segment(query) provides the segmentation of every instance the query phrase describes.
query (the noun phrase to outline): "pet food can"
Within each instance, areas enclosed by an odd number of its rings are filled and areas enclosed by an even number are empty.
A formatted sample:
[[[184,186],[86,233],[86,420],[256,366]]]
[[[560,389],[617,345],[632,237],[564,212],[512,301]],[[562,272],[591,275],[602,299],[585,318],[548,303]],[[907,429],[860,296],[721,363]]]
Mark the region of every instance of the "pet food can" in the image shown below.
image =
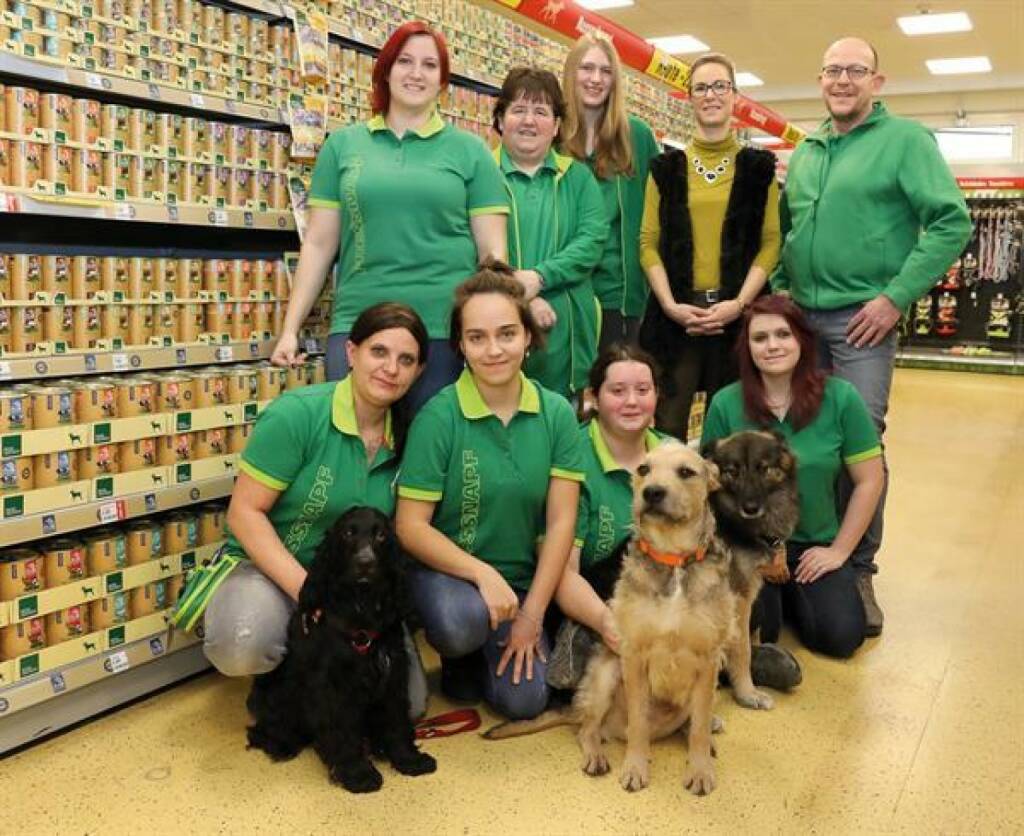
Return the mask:
[[[177,574],[164,579],[166,599],[166,606],[171,607],[176,604],[184,587],[185,579],[185,574]]]
[[[229,262],[224,259],[209,259],[204,262],[203,269],[203,289],[212,293],[221,293],[230,295],[231,287],[229,277]]]
[[[180,339],[181,306],[174,303],[163,303],[153,306],[153,336],[176,341]]]
[[[254,425],[253,423],[247,423],[236,426],[227,428],[227,440],[228,452],[234,454],[243,452],[247,442],[252,433]]]
[[[262,339],[269,331],[271,334],[277,333],[273,328],[273,315],[275,302],[257,302],[252,304],[252,339]]]
[[[230,165],[237,166],[247,165],[252,157],[251,133],[247,125],[233,124],[229,127],[228,136],[228,149],[227,160]]]
[[[201,506],[197,509],[198,525],[198,541],[200,546],[205,546],[221,542],[226,534],[226,508],[220,504],[209,504]]]
[[[10,282],[11,274],[11,257],[5,253],[0,253],[0,297],[8,301],[11,297],[11,286]],[[3,153],[3,144],[7,140],[0,140],[0,176],[5,176],[7,171],[6,166],[6,159]]]
[[[163,545],[163,532],[161,524],[151,519],[144,519],[132,523],[126,527],[126,539],[127,559],[128,565],[139,565],[161,556]]]
[[[187,302],[182,305],[179,323],[179,338],[182,343],[196,342],[205,329],[205,313],[206,307],[205,303],[195,302]]]
[[[265,293],[274,293],[274,261],[265,259],[260,259],[253,262],[252,277],[252,288],[257,294],[261,295]]]
[[[52,296],[56,294],[64,294],[67,298],[72,296],[72,277],[71,258],[66,255],[49,255],[41,257],[41,289]]]
[[[73,152],[72,159],[72,190],[79,193],[88,194],[94,194],[98,192],[100,186],[103,182],[103,156],[99,151],[88,149],[78,149]]]
[[[40,126],[51,131],[62,132],[66,138],[70,138],[72,129],[72,117],[73,99],[69,95],[54,93],[42,93],[39,98],[39,116]]]
[[[318,356],[307,360],[306,366],[310,369],[310,379],[312,384],[317,384],[327,382],[326,371],[326,364],[323,356]]]
[[[34,489],[41,489],[78,481],[78,450],[61,450],[39,454],[34,457]]]
[[[171,555],[195,549],[199,544],[199,523],[195,513],[181,511],[173,513],[164,518],[164,539],[165,553]]]
[[[297,365],[288,367],[285,372],[285,381],[284,388],[289,390],[295,388],[304,386],[309,384],[308,371],[304,363]]]
[[[145,438],[123,442],[119,445],[118,450],[121,472],[125,473],[145,469],[157,467],[157,438]]]
[[[91,632],[89,606],[84,603],[51,613],[46,616],[46,632],[48,644],[52,646],[62,642],[77,639]]]
[[[121,471],[119,464],[119,444],[101,444],[79,450],[78,459],[78,476],[83,479],[90,479],[115,474]]]
[[[268,401],[277,397],[283,390],[284,373],[282,369],[268,362],[263,362],[256,366],[257,384],[257,401]]]
[[[156,290],[152,260],[145,257],[134,257],[129,260],[128,282],[127,293],[128,298],[138,300],[149,299],[152,291]]]
[[[156,388],[156,378],[148,376],[141,375],[120,379],[117,385],[116,392],[119,416],[123,418],[152,414],[155,408]]]
[[[49,589],[81,580],[90,575],[85,546],[82,541],[70,538],[64,538],[50,541],[42,545],[46,579]]]
[[[126,306],[128,319],[127,339],[128,345],[146,345],[154,332],[154,305],[137,303]]]
[[[192,433],[178,433],[157,438],[157,459],[159,464],[163,466],[169,466],[193,460],[193,453],[194,439]]]
[[[194,460],[224,455],[227,451],[227,428],[221,427],[202,430],[195,433],[193,456]]]
[[[208,123],[206,152],[210,155],[210,159],[215,163],[219,165],[223,164],[227,158],[227,148],[228,128],[225,123],[214,121]]]
[[[72,297],[81,300],[92,298],[102,289],[101,261],[99,257],[88,255],[80,255],[74,257],[72,261],[71,280]]]
[[[0,431],[12,431],[19,432],[34,428],[32,393],[20,388],[0,389]]]
[[[69,191],[72,186],[72,161],[73,151],[71,147],[64,145],[50,144],[42,146],[43,178],[59,190]]]
[[[0,660],[11,660],[23,655],[43,649],[47,646],[46,625],[43,617],[36,617],[10,625],[0,630]]]
[[[172,412],[193,409],[195,401],[195,390],[194,381],[191,376],[177,373],[165,373],[155,377],[157,383],[156,402],[158,412]]]
[[[240,341],[249,340],[253,337],[256,303],[250,301],[234,302],[234,307],[230,332],[233,339]]]
[[[204,317],[206,330],[211,333],[232,333],[234,318],[234,303],[224,302],[210,302],[205,305]]]
[[[209,122],[205,119],[198,117],[186,117],[183,138],[183,156],[190,159],[199,159],[200,155],[208,152],[209,134]]]
[[[32,490],[34,486],[33,457],[10,457],[0,459],[0,490],[19,493]]]
[[[10,257],[10,298],[15,301],[29,301],[35,299],[37,293],[43,289],[42,282],[42,257],[34,254],[16,254]]]
[[[224,206],[228,198],[230,185],[232,180],[232,169],[223,165],[214,165],[210,167],[208,179],[208,185],[207,196],[215,206]]]
[[[103,338],[103,314],[106,306],[95,304],[74,306],[71,310],[72,318],[72,341],[75,348],[82,350],[96,347],[99,339]]]
[[[203,260],[194,258],[178,259],[177,280],[174,290],[176,296],[179,300],[188,299],[197,299],[203,287]]]
[[[101,289],[110,294],[119,292],[128,298],[130,287],[130,261],[127,257],[119,256],[108,256],[101,259]]]
[[[23,595],[34,593],[46,588],[46,575],[44,558],[38,550],[31,548],[17,548],[0,553],[0,601],[12,600]]]
[[[29,136],[39,125],[39,93],[35,89],[15,86],[8,86],[5,90],[5,115],[6,131],[19,136]]]
[[[35,351],[37,345],[42,339],[42,307],[33,305],[14,309],[15,311],[11,324],[11,335],[10,340],[12,353],[29,353]]]
[[[131,590],[131,609],[133,618],[140,618],[163,610],[167,608],[166,582],[162,580],[153,582]]]
[[[43,147],[40,143],[31,141],[18,140],[10,143],[9,160],[9,171],[10,185],[20,188],[32,189],[43,174]]]
[[[98,380],[82,382],[75,392],[76,402],[76,412],[78,421],[85,423],[110,420],[118,417],[115,386],[111,382]]]
[[[33,424],[36,429],[49,428],[74,424],[76,420],[75,404],[73,390],[66,386],[36,386],[29,389],[32,403],[31,410],[33,417]]]
[[[128,148],[136,151],[131,145],[131,139],[132,133],[130,124],[133,117],[133,110],[125,105],[113,104],[106,104],[101,107],[100,128],[101,137],[111,143],[116,150],[119,142],[121,148]]]
[[[271,142],[271,167],[276,170],[283,171],[288,168],[290,160],[290,155],[291,135],[286,131],[274,132]]]
[[[75,313],[76,309],[72,306],[61,304],[54,304],[43,309],[43,336],[46,340],[66,342],[70,339],[70,344],[75,348],[74,325]]]
[[[88,565],[92,574],[98,575],[123,569],[128,565],[127,558],[127,545],[125,536],[122,530],[111,527],[103,527],[86,536],[85,541]]]
[[[89,605],[91,626],[93,630],[103,629],[123,624],[131,620],[131,599],[129,591],[122,591],[97,600],[92,601]]]
[[[248,297],[253,287],[252,275],[253,269],[253,263],[247,259],[235,259],[229,262],[228,283],[228,292],[231,297],[241,299]]]
[[[203,408],[221,406],[227,402],[227,382],[223,371],[216,369],[201,369],[193,373],[195,397],[194,402],[194,408]]]
[[[103,339],[123,338],[128,329],[130,304],[114,303],[100,306],[100,332]]]
[[[100,122],[101,106],[98,101],[89,99],[75,99],[73,103],[72,122],[72,137],[74,142],[85,145],[95,145],[100,135]]]
[[[227,403],[242,403],[257,400],[259,380],[257,369],[252,366],[241,365],[230,367],[224,370],[227,386]]]

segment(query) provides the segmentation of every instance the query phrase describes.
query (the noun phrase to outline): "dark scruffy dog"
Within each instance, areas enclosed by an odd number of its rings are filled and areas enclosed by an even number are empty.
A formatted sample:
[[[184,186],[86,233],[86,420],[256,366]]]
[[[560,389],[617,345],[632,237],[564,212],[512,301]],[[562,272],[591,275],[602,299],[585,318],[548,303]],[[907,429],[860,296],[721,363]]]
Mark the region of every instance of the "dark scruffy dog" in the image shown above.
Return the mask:
[[[288,628],[288,653],[278,669],[256,677],[246,705],[256,721],[248,730],[248,746],[262,749],[274,760],[289,760],[311,743],[328,768],[331,779],[354,793],[379,790],[383,778],[368,756],[368,749],[387,757],[396,770],[407,775],[427,774],[437,769],[434,758],[416,749],[408,695],[409,658],[405,648],[403,622],[403,585],[397,544],[389,519],[377,510],[363,507],[349,510],[340,517],[319,546]]]
[[[765,577],[778,581],[788,580],[784,544],[795,528],[799,515],[796,460],[782,436],[769,431],[743,431],[713,442],[702,452],[718,467],[720,488],[709,496],[719,535],[731,551],[730,584],[737,597],[736,628],[727,651],[727,668],[736,701],[747,708],[770,709],[774,702],[769,695],[755,688],[751,676],[750,616]]]

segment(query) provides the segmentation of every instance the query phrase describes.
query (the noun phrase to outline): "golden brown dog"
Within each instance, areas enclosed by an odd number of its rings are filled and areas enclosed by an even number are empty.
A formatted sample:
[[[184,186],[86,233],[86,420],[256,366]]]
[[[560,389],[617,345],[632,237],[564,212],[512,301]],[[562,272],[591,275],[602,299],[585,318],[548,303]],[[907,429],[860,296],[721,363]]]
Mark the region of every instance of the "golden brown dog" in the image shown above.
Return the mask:
[[[621,638],[619,656],[602,645],[590,661],[571,708],[548,711],[533,720],[502,724],[484,735],[494,740],[526,734],[566,723],[577,723],[585,773],[598,776],[610,770],[602,742],[613,738],[628,743],[619,783],[629,791],[640,790],[649,784],[650,741],[672,734],[689,721],[689,761],[683,784],[696,795],[711,792],[715,782],[711,741],[713,701],[720,663],[735,624],[735,597],[729,586],[730,558],[715,534],[715,522],[708,503],[709,493],[717,488],[717,468],[680,443],[665,443],[649,453],[634,477],[634,530],[610,604]]]

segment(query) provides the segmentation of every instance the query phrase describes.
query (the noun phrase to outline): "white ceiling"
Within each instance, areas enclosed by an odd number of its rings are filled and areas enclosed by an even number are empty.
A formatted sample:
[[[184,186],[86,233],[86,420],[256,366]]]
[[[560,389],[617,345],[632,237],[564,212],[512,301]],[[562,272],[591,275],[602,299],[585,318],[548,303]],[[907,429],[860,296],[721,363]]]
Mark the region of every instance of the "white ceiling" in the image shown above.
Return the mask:
[[[761,103],[818,97],[816,78],[825,47],[840,36],[855,35],[868,39],[880,53],[880,68],[887,76],[886,93],[897,94],[1024,88],[1024,0],[936,0],[916,3],[911,0],[812,0],[635,0],[635,6],[599,13],[644,38],[687,33],[733,58],[739,71],[754,72],[766,85],[742,91]],[[975,27],[970,32],[909,38],[896,25],[897,16],[917,13],[924,6],[934,12],[967,11]],[[962,76],[930,76],[925,66],[925,59],[965,57],[987,54],[993,65],[992,73]],[[681,55],[682,61],[696,57]]]

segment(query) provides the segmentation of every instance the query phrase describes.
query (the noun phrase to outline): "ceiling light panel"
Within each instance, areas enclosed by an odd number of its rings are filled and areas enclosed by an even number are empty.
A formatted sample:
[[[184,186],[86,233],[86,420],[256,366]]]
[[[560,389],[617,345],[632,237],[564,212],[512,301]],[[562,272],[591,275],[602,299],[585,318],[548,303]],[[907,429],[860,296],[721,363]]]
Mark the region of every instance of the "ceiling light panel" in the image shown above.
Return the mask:
[[[765,82],[755,74],[748,72],[736,72],[736,82],[739,87],[746,87],[763,86]]]
[[[709,46],[692,35],[675,35],[647,39],[647,42],[671,55],[705,52],[709,50]]]
[[[958,32],[971,31],[973,26],[968,14],[964,12],[955,12],[953,13],[931,14],[922,14],[899,17],[897,22],[902,31],[909,36],[916,36]]]
[[[598,11],[633,6],[634,4],[633,0],[576,0],[576,4],[588,10]]]
[[[926,61],[927,68],[933,75],[946,75],[980,73],[991,72],[992,68],[991,62],[987,56],[977,56],[964,58],[946,59],[934,59]]]

